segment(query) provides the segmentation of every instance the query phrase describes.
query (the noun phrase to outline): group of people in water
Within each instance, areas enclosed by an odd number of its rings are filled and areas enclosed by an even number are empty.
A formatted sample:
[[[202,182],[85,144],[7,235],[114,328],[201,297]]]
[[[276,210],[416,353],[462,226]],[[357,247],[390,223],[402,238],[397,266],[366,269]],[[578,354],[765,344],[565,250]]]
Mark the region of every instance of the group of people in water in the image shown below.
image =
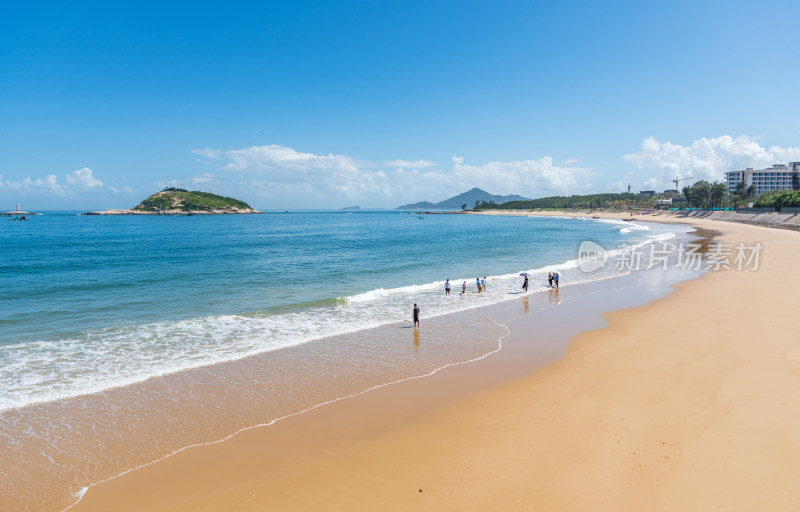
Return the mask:
[[[559,276],[558,272],[548,272],[548,277],[547,279],[549,288],[559,288]],[[486,289],[486,277],[481,278],[476,278],[477,293],[483,293]],[[444,284],[445,294],[450,296],[452,287],[448,278]],[[524,291],[528,290],[529,279],[527,274],[524,274],[524,281],[522,287]],[[461,288],[461,295],[466,294],[467,282],[463,281]]]
[[[548,287],[557,289],[559,285],[559,274],[556,272],[548,272]],[[527,274],[523,274],[524,276],[524,280],[522,288],[526,293],[528,290],[529,279]]]
[[[486,289],[486,277],[481,278],[476,278],[476,284],[478,293],[483,293]],[[448,278],[444,285],[446,295],[451,295],[451,284]],[[467,282],[463,281],[461,288],[461,295],[466,294]]]
[[[559,285],[559,276],[558,272],[548,272],[548,284],[550,288],[558,289]],[[481,278],[476,278],[477,293],[483,293],[486,289],[486,277]],[[415,327],[419,327],[419,316],[420,310],[417,304],[415,303],[413,308],[412,317]],[[448,278],[444,284],[445,294],[450,296],[452,286]],[[528,289],[529,279],[527,274],[524,274],[524,281],[522,287],[526,293]],[[461,288],[461,295],[466,295],[467,282],[463,281]]]

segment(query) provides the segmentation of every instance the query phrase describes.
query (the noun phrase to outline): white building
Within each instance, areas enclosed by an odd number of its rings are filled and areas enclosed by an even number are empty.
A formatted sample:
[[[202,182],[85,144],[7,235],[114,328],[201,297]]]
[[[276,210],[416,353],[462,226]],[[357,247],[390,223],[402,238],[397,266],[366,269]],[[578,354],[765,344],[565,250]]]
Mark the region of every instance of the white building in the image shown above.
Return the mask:
[[[724,179],[730,193],[734,193],[738,184],[744,182],[746,188],[753,184],[756,189],[756,194],[782,189],[792,189],[792,176],[794,168],[800,173],[800,162],[791,162],[787,164],[778,164],[774,165],[770,168],[758,170],[751,168],[739,171],[734,171],[726,172]]]

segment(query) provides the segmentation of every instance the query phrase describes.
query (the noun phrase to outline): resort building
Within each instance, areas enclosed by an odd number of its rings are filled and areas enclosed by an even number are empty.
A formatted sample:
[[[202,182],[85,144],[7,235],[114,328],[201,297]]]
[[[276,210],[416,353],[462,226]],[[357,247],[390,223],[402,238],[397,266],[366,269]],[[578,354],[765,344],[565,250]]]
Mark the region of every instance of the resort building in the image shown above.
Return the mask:
[[[792,189],[792,174],[795,169],[800,173],[800,162],[791,162],[787,164],[778,164],[774,165],[770,168],[758,170],[751,168],[739,171],[731,171],[725,173],[725,182],[730,193],[734,193],[739,183],[744,182],[746,188],[753,184],[756,189],[756,194],[782,189]]]

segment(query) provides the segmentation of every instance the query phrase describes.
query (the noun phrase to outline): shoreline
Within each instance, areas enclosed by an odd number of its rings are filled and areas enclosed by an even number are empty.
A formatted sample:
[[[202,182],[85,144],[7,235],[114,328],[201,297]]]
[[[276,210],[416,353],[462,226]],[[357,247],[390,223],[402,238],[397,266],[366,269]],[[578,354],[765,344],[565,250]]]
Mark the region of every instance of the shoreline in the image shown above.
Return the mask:
[[[648,222],[677,223],[694,220],[706,220],[737,223],[780,229],[800,231],[800,214],[792,213],[768,212],[703,211],[657,210],[622,211],[609,210],[483,210],[479,211],[464,212],[475,215],[537,216],[593,218],[627,220],[636,220],[640,218]]]
[[[227,488],[227,482],[250,478],[238,470],[231,474],[217,474],[215,467],[254,466],[262,456],[268,467],[259,467],[251,477],[270,479],[300,458],[312,458],[336,446],[382,435],[384,429],[395,430],[397,426],[422,420],[436,410],[514,378],[521,378],[561,358],[570,338],[586,329],[602,327],[604,322],[601,312],[611,310],[614,303],[623,308],[652,301],[653,283],[646,285],[645,281],[664,279],[658,274],[647,276],[642,272],[603,281],[570,286],[562,300],[557,294],[548,298],[545,309],[538,308],[530,295],[531,305],[525,299],[484,307],[501,311],[485,312],[504,328],[532,319],[537,322],[548,321],[538,328],[539,345],[533,345],[513,327],[498,339],[498,347],[472,360],[449,364],[430,373],[384,384],[307,410],[264,427],[249,428],[219,443],[206,444],[147,465],[134,472],[95,486],[73,510],[107,510],[123,489],[131,487],[133,495],[142,496],[144,487],[153,492],[153,483],[162,481],[164,471],[177,477],[162,488],[158,483],[158,501],[147,497],[133,499],[126,509],[173,510],[188,499],[192,509],[201,509],[208,496],[196,499],[178,491],[178,496],[169,496],[172,485],[191,486],[198,474]],[[314,440],[313,448],[308,450],[306,435]],[[664,295],[669,291],[668,285],[657,285]],[[256,445],[260,454],[253,460],[251,453]],[[227,501],[222,509],[228,510],[232,505]],[[280,509],[293,507],[282,502]],[[579,322],[574,321],[575,315],[584,318]],[[186,479],[186,471],[195,475]],[[423,346],[426,340],[423,327]],[[684,279],[682,275],[670,279]],[[230,452],[238,454],[231,459]]]
[[[508,283],[512,281],[515,291],[517,287],[517,271],[522,270],[532,273],[531,294],[545,291],[544,274],[547,270],[558,269],[571,285],[586,282],[583,278],[591,275],[590,281],[597,278],[597,274],[591,274],[578,272],[578,259],[571,255],[563,259],[553,259],[551,263],[538,263],[531,268],[521,267],[516,271],[504,274],[489,274],[492,289],[490,293],[472,296],[473,284],[469,277],[463,279],[470,281],[469,292],[462,298],[457,292],[447,299],[454,302],[440,301],[439,290],[442,285],[438,282],[424,282],[403,287],[370,290],[343,297],[346,301],[352,299],[356,302],[367,301],[362,297],[368,296],[375,292],[391,295],[395,292],[413,288],[417,292],[434,298],[438,309],[434,310],[429,303],[424,316],[430,318],[459,313],[514,299],[514,294],[506,294]],[[261,346],[258,351],[249,349],[235,354],[228,354],[218,359],[205,359],[199,365],[171,368],[169,372],[137,375],[129,380],[113,381],[105,387],[96,387],[66,395],[49,395],[41,397],[36,401],[27,403],[14,403],[0,407],[0,414],[11,409],[23,409],[30,406],[39,406],[57,401],[67,401],[124,387],[140,385],[150,379],[159,379],[176,373],[195,370],[206,366],[223,365],[264,354],[275,350],[294,347],[310,342],[318,342],[331,337],[351,336],[365,330],[384,329],[399,321],[403,316],[393,316],[382,317],[379,323],[360,323],[351,322],[346,329],[321,333],[315,333],[286,345],[273,346],[266,350]],[[226,313],[225,316],[230,318],[235,323],[249,320],[250,315],[246,314]],[[636,240],[636,246],[651,243],[652,236],[647,240]],[[675,229],[673,234],[684,237],[687,232]],[[541,280],[536,279],[538,273],[542,273]],[[610,272],[604,279],[612,276]],[[577,275],[568,275],[573,271]],[[459,278],[452,282],[463,280]]]
[[[446,368],[485,358],[496,351],[495,337],[503,335],[507,317],[534,314],[563,301],[559,309],[570,308],[574,299],[584,300],[583,296],[630,286],[630,276],[618,276],[613,278],[570,285],[559,294],[552,291],[534,292],[524,296],[511,294],[512,299],[441,316],[426,317],[420,333],[392,326],[336,337],[327,342],[304,345],[290,350],[180,373],[94,395],[32,407],[17,418],[20,424],[27,425],[29,416],[45,419],[55,417],[59,410],[73,410],[69,437],[58,441],[62,451],[91,453],[93,449],[83,445],[88,441],[104,448],[106,467],[115,462],[121,475],[133,468],[149,465],[195,446],[217,444],[220,440],[292,417],[318,407],[403,381],[425,378]],[[278,411],[256,393],[250,396],[247,389],[257,389],[267,383],[264,377],[255,380],[231,378],[232,376],[269,375],[269,388],[278,391],[283,387],[291,387],[281,367],[293,368],[292,360],[302,359],[306,368],[304,380],[314,388],[328,387],[323,374],[316,377],[310,369],[328,367],[333,363],[318,364],[343,350],[347,352],[360,343],[358,337],[382,337],[382,351],[394,364],[407,365],[409,356],[418,359],[423,356],[432,371],[387,379],[374,364],[358,370],[354,368],[346,370],[350,387],[342,387],[342,371],[337,371],[337,387],[325,395],[315,394],[319,401],[308,402],[310,409]],[[56,485],[70,484],[70,480],[57,481],[46,475],[30,475],[27,482],[38,482],[38,499],[59,496]],[[473,376],[458,385],[460,392],[469,389],[475,391],[508,378],[508,373],[495,369],[475,384]],[[453,350],[441,344],[456,325],[470,325],[469,332],[458,334],[455,345],[464,345],[463,355],[453,361]],[[89,428],[87,421],[116,425],[112,430],[131,440],[121,445],[108,436],[107,429],[99,430],[89,437],[80,434]],[[130,460],[128,452],[141,451],[137,446],[149,445],[154,441],[166,452],[151,459]],[[558,358],[552,351],[562,349],[541,347],[524,356],[523,361],[545,359],[549,362]],[[115,478],[116,471],[97,479],[89,473],[77,477],[69,487],[76,491],[86,484]],[[164,444],[175,435],[173,425],[180,425],[180,430],[196,432],[188,443]],[[598,326],[582,322],[566,322],[573,333]],[[551,333],[552,342],[566,345],[570,337],[562,331]],[[235,411],[236,421],[219,421],[219,412]],[[47,500],[28,510],[62,510],[71,500],[59,507],[45,508]],[[205,397],[195,405],[184,397],[200,395]],[[260,409],[275,415],[261,418],[256,414]],[[103,410],[117,410],[113,417],[105,417]],[[287,396],[284,401],[296,404],[297,397]],[[397,350],[403,351],[414,350],[404,358]],[[159,434],[153,434],[153,429],[162,424]],[[592,317],[602,322],[599,312]],[[67,465],[69,460],[59,460],[60,465]],[[204,383],[199,389],[193,382]],[[443,361],[437,353],[448,356]]]
[[[18,503],[34,503],[27,510],[43,510],[49,496],[66,498],[87,484],[100,481],[197,444],[204,444],[228,437],[230,433],[267,423],[305,408],[408,376],[422,376],[456,362],[482,357],[496,348],[494,331],[503,330],[486,317],[487,308],[507,309],[509,302],[490,295],[455,297],[451,300],[484,303],[459,312],[424,318],[425,324],[420,334],[392,325],[231,362],[183,372],[96,394],[21,409],[6,419],[21,427],[30,426],[32,431],[49,432],[47,437],[58,449],[50,450],[37,435],[29,439],[11,434],[10,440],[22,440],[21,446],[30,447],[41,461],[9,474],[15,483],[0,502],[14,503],[11,493],[29,497]],[[624,278],[594,281],[581,285],[573,284],[585,278],[576,268],[568,286],[560,295],[567,301],[572,293],[622,285]],[[552,305],[553,294],[544,291],[527,295],[525,314]],[[342,359],[336,354],[374,345],[378,352],[370,350],[359,357]],[[521,307],[520,296],[505,286],[492,289]],[[47,428],[48,423],[70,424],[69,431]],[[55,457],[53,468],[62,467],[57,473],[48,469],[46,456]],[[68,453],[83,454],[78,466]],[[12,450],[7,460],[17,460],[19,454]],[[306,397],[302,392],[305,388],[312,392]],[[464,333],[459,325],[470,325]],[[669,229],[678,234],[687,230]],[[303,382],[302,387],[296,385],[297,378]],[[367,364],[353,366],[357,360]],[[573,328],[584,324],[571,322]]]
[[[583,338],[615,327],[612,320],[611,327],[595,329],[579,335],[570,343],[567,356],[558,361],[532,373],[526,377],[517,376],[510,383],[507,377],[500,382],[486,382],[473,365],[468,365],[459,368],[459,373],[465,373],[464,382],[478,381],[479,385],[470,391],[469,396],[450,396],[443,399],[431,410],[415,416],[409,412],[410,405],[404,404],[411,395],[417,400],[422,397],[441,395],[440,391],[433,389],[429,378],[419,380],[417,393],[401,393],[387,399],[382,389],[380,393],[374,392],[365,393],[362,404],[348,402],[362,402],[362,397],[357,400],[347,399],[333,405],[324,407],[325,411],[314,412],[313,417],[303,418],[300,422],[292,421],[292,427],[300,427],[307,435],[318,436],[320,428],[326,428],[333,417],[342,422],[342,430],[350,433],[339,439],[333,447],[316,447],[317,451],[304,452],[303,463],[291,463],[284,465],[282,469],[289,471],[305,483],[305,487],[299,486],[291,481],[282,480],[289,490],[293,488],[300,494],[295,494],[270,484],[270,496],[267,501],[258,497],[251,500],[252,506],[237,499],[242,497],[239,490],[232,489],[237,486],[232,483],[218,483],[217,478],[224,480],[225,475],[217,475],[213,483],[206,480],[204,485],[187,492],[179,491],[196,478],[205,478],[202,464],[198,468],[192,464],[185,466],[171,458],[163,460],[147,468],[147,471],[137,471],[93,488],[79,504],[72,508],[76,510],[92,510],[98,500],[102,502],[101,492],[108,488],[115,489],[107,496],[106,508],[114,503],[115,499],[121,501],[120,494],[138,495],[143,493],[141,478],[145,478],[145,487],[149,493],[155,482],[159,482],[159,498],[144,505],[139,501],[139,506],[155,510],[163,506],[163,510],[175,510],[177,503],[192,502],[200,510],[242,510],[259,509],[267,504],[273,505],[280,503],[281,508],[302,510],[306,508],[297,505],[301,500],[308,507],[312,508],[326,502],[324,498],[332,493],[338,495],[340,508],[351,508],[367,510],[371,508],[354,502],[353,493],[358,492],[360,500],[364,491],[369,495],[373,508],[381,504],[385,507],[385,499],[392,497],[402,498],[394,495],[388,480],[396,480],[405,476],[391,473],[392,468],[387,468],[374,459],[369,453],[390,453],[408,469],[410,474],[427,473],[427,467],[442,469],[442,460],[433,460],[437,452],[441,454],[442,450],[426,441],[421,443],[427,446],[426,453],[417,453],[417,458],[421,458],[428,462],[421,465],[416,460],[407,460],[407,453],[393,453],[393,445],[399,442],[409,450],[419,439],[396,438],[396,434],[415,429],[423,428],[431,418],[439,418],[448,410],[466,403],[468,412],[458,413],[470,418],[469,424],[473,427],[467,434],[472,435],[480,435],[488,426],[472,412],[481,397],[498,393],[491,402],[482,406],[495,407],[494,401],[504,401],[511,404],[511,410],[520,409],[520,403],[506,401],[504,395],[517,393],[517,384],[522,388],[523,383],[553,373],[553,368],[562,368],[554,372],[556,376],[564,377],[564,364],[574,359],[572,354]],[[394,476],[381,479],[375,489],[366,490],[359,486],[355,489],[347,487],[353,479],[349,477],[330,482],[331,461],[328,451],[332,449],[336,452],[338,457],[352,457],[354,453],[359,453],[361,463],[347,468],[354,475],[360,475],[370,481],[376,476],[371,473],[375,469],[381,474],[388,471]],[[243,445],[239,444],[238,436],[220,444],[218,449],[209,450],[215,454],[211,459],[203,459],[205,464],[213,466],[229,454],[232,444],[236,440],[238,448],[236,463],[244,462],[253,448],[253,439],[243,441]],[[440,423],[430,430],[426,427],[424,440],[436,438],[444,445],[461,445],[463,440],[462,434],[455,434],[451,431],[443,430]],[[449,501],[436,502],[435,508],[457,508],[478,510],[482,507],[470,508],[475,499],[454,496],[451,491]],[[685,285],[706,280],[710,276],[704,276],[700,279],[678,285],[679,292],[673,293],[666,299],[660,299],[640,308],[618,310],[606,316],[613,318],[617,314],[642,309],[646,311],[684,291]],[[454,490],[453,486],[464,491],[458,482],[449,480],[438,480],[436,475],[430,473],[429,478],[431,482],[438,482],[434,488]],[[384,399],[388,400],[392,408],[402,409],[400,416],[387,417],[377,423],[373,417],[375,412],[382,414],[387,408]],[[263,468],[251,460],[248,466],[250,473],[237,473],[240,479],[250,474],[251,480],[263,478]],[[484,450],[481,446],[463,446],[455,453],[449,453],[453,456],[470,457]],[[494,483],[495,475],[506,475],[509,470],[502,465],[494,465],[491,473],[485,475],[481,481]],[[363,427],[354,428],[353,419],[348,415],[356,412],[360,413],[362,422],[371,424]],[[291,454],[290,444],[277,450],[289,459],[296,458],[297,454]],[[529,331],[532,326],[512,327],[511,336],[519,336],[514,330],[520,330],[524,333]],[[388,507],[401,510],[420,505],[412,501],[406,501],[404,506]],[[505,422],[508,415],[499,414],[492,424]],[[158,474],[157,478],[151,480],[136,474],[151,474],[151,470]],[[210,493],[214,495],[215,505],[206,505],[206,499]],[[725,230],[718,222],[709,225],[717,230]],[[358,450],[368,444],[372,447],[366,452]],[[310,486],[306,472],[313,470]],[[527,470],[530,468],[516,466],[514,471]],[[239,435],[248,438],[252,437],[248,431]],[[603,343],[608,343],[607,336],[601,336]],[[454,386],[451,380],[444,388]],[[565,319],[562,323],[567,326],[570,319]],[[540,428],[538,424],[528,425],[534,428]],[[393,439],[387,443],[375,441]],[[349,488],[349,494],[339,492]],[[512,494],[520,489],[508,489]],[[498,391],[511,386],[512,390]],[[430,496],[426,495],[425,501],[427,504]],[[196,460],[193,453],[189,460]],[[482,454],[490,458],[494,454]],[[103,506],[97,506],[96,510],[102,510]],[[420,498],[409,498],[418,502]],[[177,457],[183,459],[184,453]],[[585,394],[587,388],[580,391]],[[269,428],[274,430],[277,424]],[[433,496],[436,500],[442,497]],[[512,503],[509,508],[515,509]],[[466,491],[467,497],[472,495]],[[340,417],[346,411],[345,417]],[[634,314],[634,321],[638,320]],[[269,454],[270,458],[275,454]]]
[[[427,317],[420,337],[395,325],[364,332],[356,336],[376,339],[379,353],[370,352],[356,359],[368,364],[359,368],[349,364],[333,366],[340,351],[347,353],[364,344],[351,335],[233,362],[185,372],[106,392],[19,410],[13,421],[19,426],[32,425],[35,431],[47,431],[47,420],[63,416],[66,420],[55,423],[71,425],[67,433],[57,428],[47,436],[60,448],[53,453],[37,437],[30,440],[43,449],[41,456],[54,455],[60,474],[52,474],[45,466],[20,468],[27,483],[15,484],[16,493],[22,496],[38,481],[30,499],[43,500],[48,496],[70,497],[63,490],[78,491],[82,486],[103,480],[192,445],[213,442],[245,428],[265,423],[303,408],[370,388],[376,383],[388,383],[406,375],[425,375],[428,367],[438,371],[444,363],[469,360],[493,350],[495,337],[490,329],[501,330],[486,319],[475,323],[490,306],[484,305],[444,316]],[[284,392],[297,388],[282,367],[295,368],[313,394],[314,401],[297,402],[298,394]],[[552,304],[553,292],[530,293],[525,312]],[[390,374],[375,364],[377,355],[399,368]],[[587,283],[585,290],[617,285],[617,278],[605,281]],[[500,293],[521,307],[520,296],[502,286]],[[85,453],[86,462],[77,466],[64,454]],[[583,289],[571,283],[560,295],[564,300]],[[284,406],[276,407],[260,389],[269,389]],[[101,466],[106,470],[97,475],[95,453],[102,453]],[[496,299],[487,295],[469,295],[469,303],[477,298]],[[326,379],[327,369],[335,369],[335,380]],[[469,331],[461,332],[457,325],[470,325]],[[28,510],[43,510],[42,501]],[[96,431],[90,424],[96,421],[103,427]],[[583,280],[583,276],[575,275],[570,281]],[[508,302],[504,298],[499,306],[502,310]],[[164,425],[154,432],[153,425]],[[18,458],[9,453],[9,461]],[[686,231],[669,229],[678,234]],[[112,416],[103,411],[116,411]]]
[[[311,434],[313,438],[328,437],[325,433],[317,431],[323,424],[327,430],[333,418],[341,414],[342,409],[352,412],[357,409],[361,418],[361,422],[370,424],[375,422],[371,412],[376,406],[380,410],[379,415],[390,415],[380,403],[388,400],[395,407],[402,409],[406,415],[392,418],[388,426],[391,431],[409,422],[413,423],[423,417],[431,414],[431,410],[435,410],[448,405],[454,401],[464,399],[463,394],[451,396],[436,403],[432,409],[423,412],[411,413],[414,408],[410,403],[418,402],[421,396],[429,397],[442,394],[434,388],[438,385],[431,381],[438,380],[440,386],[444,378],[444,389],[454,388],[453,381],[449,381],[440,375],[447,373],[465,373],[458,388],[463,388],[466,382],[472,393],[483,393],[487,387],[497,386],[512,377],[508,374],[502,375],[498,378],[498,370],[493,370],[494,379],[486,380],[486,376],[477,375],[476,372],[482,372],[480,368],[476,369],[474,364],[463,366],[459,364],[457,369],[448,368],[440,373],[438,368],[435,372],[436,376],[427,376],[423,379],[414,378],[412,383],[404,382],[384,386],[380,389],[358,394],[345,400],[306,412],[301,417],[293,417],[286,421],[286,427],[283,422],[271,425],[269,429],[259,428],[243,432],[219,445],[208,445],[197,447],[143,468],[134,472],[93,487],[83,500],[74,507],[75,510],[100,510],[111,505],[120,492],[128,494],[124,489],[129,486],[135,490],[141,484],[142,477],[149,482],[148,486],[154,482],[166,479],[171,482],[158,492],[160,497],[157,502],[148,497],[145,501],[137,501],[131,509],[141,508],[169,510],[177,506],[176,499],[182,502],[189,500],[193,503],[192,508],[199,506],[202,510],[207,497],[196,500],[179,491],[177,497],[169,497],[167,489],[175,485],[190,485],[194,478],[186,479],[184,474],[187,470],[198,476],[192,468],[203,467],[215,467],[220,465],[221,459],[207,464],[196,462],[195,457],[204,457],[203,453],[215,453],[224,458],[224,453],[232,449],[247,459],[252,447],[252,441],[241,441],[242,438],[259,437],[258,445],[266,444],[272,446],[300,446],[305,443],[296,437],[291,441],[284,440],[277,442],[273,439],[269,442],[260,437],[274,438],[288,435],[284,429],[294,430],[298,428],[307,432],[309,428],[315,432]],[[374,431],[374,426],[366,426],[368,432],[363,432],[363,425],[353,425],[352,421],[345,419],[342,429],[347,432],[361,432],[353,437],[346,435],[348,443],[357,442],[364,438],[371,438],[376,435],[380,435],[380,431]],[[416,397],[409,401],[409,392],[401,390],[411,387],[422,390],[410,394]],[[221,465],[228,467],[242,463],[242,459],[234,463],[226,459]],[[256,472],[261,472],[259,476],[253,475],[253,477],[262,478],[266,468],[257,468]],[[225,475],[215,475],[214,481],[226,480]],[[512,376],[518,378],[533,371],[529,369],[520,374]],[[135,491],[128,489],[133,495],[142,495],[142,489]],[[570,318],[563,318],[561,324],[570,325]],[[273,452],[267,457],[274,463],[276,456]],[[254,462],[248,459],[244,464],[251,468]],[[238,473],[235,479],[246,478],[244,474]],[[484,370],[489,363],[485,361],[480,362]],[[282,457],[291,458],[297,458],[297,453],[291,457],[284,453]],[[314,458],[314,454],[307,454],[302,450],[305,457]],[[233,505],[227,501],[223,508],[227,509]],[[557,337],[560,331],[551,331],[551,335]],[[188,467],[184,464],[186,460],[194,460]],[[180,470],[167,469],[176,465],[180,466]],[[392,395],[397,394],[396,398],[386,398],[387,394]],[[221,488],[226,488],[230,484],[220,483]],[[154,473],[160,475],[155,478],[148,476]],[[596,328],[600,325],[592,325],[585,328]],[[519,363],[506,361],[506,365]],[[486,354],[478,359],[484,359],[490,354]],[[579,329],[571,334],[576,334],[583,329]],[[350,504],[341,504],[349,509]],[[631,304],[621,305],[628,308]],[[565,346],[569,338],[564,339]],[[199,490],[191,491],[193,495]],[[547,362],[559,359],[556,357]],[[341,439],[333,443],[339,444]],[[171,480],[170,475],[177,478]],[[103,501],[110,497],[111,501]],[[505,358],[511,357],[504,353]],[[554,312],[565,310],[562,308]],[[284,451],[284,447],[277,451]],[[239,510],[234,506],[233,510]],[[153,491],[150,487],[148,492]],[[647,298],[644,302],[651,300]],[[386,428],[387,424],[381,427]],[[602,323],[602,318],[598,316]]]

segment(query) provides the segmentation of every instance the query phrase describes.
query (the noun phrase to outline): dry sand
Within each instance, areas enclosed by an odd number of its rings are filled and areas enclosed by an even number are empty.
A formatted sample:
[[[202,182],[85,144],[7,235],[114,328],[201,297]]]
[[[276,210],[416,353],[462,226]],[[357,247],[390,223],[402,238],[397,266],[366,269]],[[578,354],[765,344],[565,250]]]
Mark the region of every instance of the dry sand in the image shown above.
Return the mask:
[[[71,510],[102,511],[435,510],[796,510],[800,505],[800,338],[798,273],[794,266],[800,246],[800,233],[723,222],[690,220],[691,224],[724,232],[719,241],[729,244],[760,242],[764,246],[758,271],[719,271],[679,285],[674,293],[649,305],[607,314],[610,326],[576,336],[562,360],[532,374],[459,397],[446,373],[381,389],[327,406],[266,428],[248,431],[220,444],[192,449],[95,487]],[[481,363],[453,368],[451,373],[480,375]],[[516,335],[526,335],[524,321]]]

